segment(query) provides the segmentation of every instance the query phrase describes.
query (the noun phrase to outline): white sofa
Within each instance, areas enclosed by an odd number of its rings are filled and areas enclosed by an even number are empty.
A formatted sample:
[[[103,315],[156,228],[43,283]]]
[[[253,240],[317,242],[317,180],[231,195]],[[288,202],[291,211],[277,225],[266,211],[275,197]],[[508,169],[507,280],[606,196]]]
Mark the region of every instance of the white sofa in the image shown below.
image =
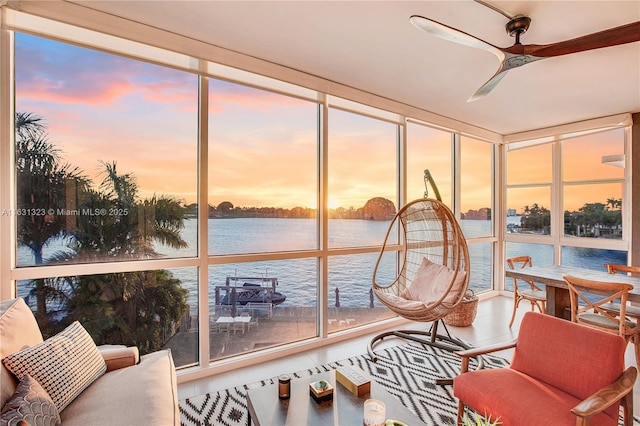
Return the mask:
[[[174,363],[170,351],[164,350],[138,357],[137,348],[126,348],[122,346],[97,347],[106,362],[107,371],[95,380],[64,408],[59,412],[62,423],[66,426],[77,425],[88,426],[109,425],[180,425],[180,419],[177,395],[177,382]],[[42,335],[32,312],[23,300],[19,298],[0,302],[0,359],[43,342]],[[4,407],[15,391],[18,382],[11,372],[2,364],[0,381],[2,385],[0,407]]]

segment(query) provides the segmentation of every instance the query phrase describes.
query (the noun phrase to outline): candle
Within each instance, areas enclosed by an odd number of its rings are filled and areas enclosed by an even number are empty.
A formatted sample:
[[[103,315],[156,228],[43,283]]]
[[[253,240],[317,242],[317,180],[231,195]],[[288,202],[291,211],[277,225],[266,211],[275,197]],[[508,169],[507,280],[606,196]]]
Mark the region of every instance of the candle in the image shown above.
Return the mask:
[[[386,419],[386,409],[385,405],[382,401],[374,399],[367,399],[364,404],[364,418],[363,422],[364,426],[384,426]]]
[[[279,398],[282,399],[289,399],[290,397],[290,384],[291,380],[290,376],[286,375],[280,375],[278,381],[278,390]]]

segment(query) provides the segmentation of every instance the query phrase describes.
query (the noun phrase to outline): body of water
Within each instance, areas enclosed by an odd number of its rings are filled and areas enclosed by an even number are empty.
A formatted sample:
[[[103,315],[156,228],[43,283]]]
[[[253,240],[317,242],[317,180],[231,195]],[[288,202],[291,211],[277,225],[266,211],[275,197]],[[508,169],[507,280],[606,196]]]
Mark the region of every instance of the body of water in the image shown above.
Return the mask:
[[[313,219],[242,218],[238,219],[209,219],[209,254],[234,254],[305,250],[317,248],[317,221]],[[316,306],[319,297],[317,287],[319,266],[317,259],[289,259],[258,262],[252,262],[210,266],[208,271],[209,299],[213,305],[216,286],[224,286],[227,276],[242,277],[277,277],[279,282],[278,290],[288,297],[282,306]],[[329,257],[328,297],[330,306],[334,306],[338,296],[342,307],[366,307],[370,305],[372,275],[378,257],[377,253],[342,256]],[[382,244],[390,221],[344,220],[330,220],[329,231],[329,244],[330,248],[378,245]],[[604,263],[626,263],[626,252],[610,250],[563,247],[563,264],[585,268],[604,270]],[[471,272],[469,287],[477,292],[489,289],[491,284],[491,265],[492,243],[487,243],[469,244]],[[534,264],[553,264],[553,247],[549,245],[507,243],[507,257],[525,254],[532,256]],[[189,248],[176,250],[161,246],[156,247],[159,252],[169,257],[191,257],[196,255],[197,239],[197,220],[187,219],[181,236],[189,243]],[[189,292],[188,301],[194,312],[197,306],[197,268],[173,268],[172,272]],[[461,226],[467,238],[489,236],[491,231],[491,221],[461,220]],[[385,256],[377,278],[380,283],[391,283],[396,275],[394,256]],[[33,266],[33,256],[26,248],[20,248],[18,252],[18,265],[23,266]],[[44,249],[44,259],[60,250],[71,250],[59,239]],[[19,284],[18,295],[25,296],[28,292],[27,281]],[[374,305],[381,306],[379,302],[374,299]]]

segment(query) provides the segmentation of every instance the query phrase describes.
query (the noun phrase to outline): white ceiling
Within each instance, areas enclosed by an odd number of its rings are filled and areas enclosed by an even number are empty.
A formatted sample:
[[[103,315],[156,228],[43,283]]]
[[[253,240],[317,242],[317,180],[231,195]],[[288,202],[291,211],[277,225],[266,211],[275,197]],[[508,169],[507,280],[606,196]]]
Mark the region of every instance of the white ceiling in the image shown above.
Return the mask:
[[[494,74],[498,66],[496,57],[487,52],[445,41],[419,30],[409,23],[409,17],[416,13],[462,30],[499,47],[510,47],[515,41],[505,31],[506,17],[472,0],[446,1],[115,1],[79,0],[74,3],[163,29],[318,76],[502,134],[508,134],[627,112],[640,112],[640,42],[542,60],[510,71],[493,92],[478,101],[467,103],[467,99]],[[532,18],[531,28],[521,39],[523,44],[547,44],[580,36],[640,20],[640,0],[624,1],[495,1],[490,3],[510,15],[525,14]]]

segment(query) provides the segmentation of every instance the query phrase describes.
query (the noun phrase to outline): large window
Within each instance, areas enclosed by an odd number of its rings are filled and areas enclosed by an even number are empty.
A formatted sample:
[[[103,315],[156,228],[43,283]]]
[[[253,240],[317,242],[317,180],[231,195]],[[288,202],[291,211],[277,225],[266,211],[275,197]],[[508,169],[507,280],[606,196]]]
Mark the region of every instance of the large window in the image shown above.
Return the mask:
[[[331,107],[329,111],[328,154],[328,248],[333,249],[379,247],[383,242],[391,221],[399,207],[398,187],[398,160],[399,128],[397,124]],[[346,252],[329,257],[327,286],[329,305],[328,319],[330,332],[337,331],[360,325],[394,315],[373,298],[371,278],[379,250],[370,250],[369,254],[357,254]],[[393,233],[390,238],[391,243],[398,240]]]
[[[449,130],[423,121],[432,115],[407,107],[407,116],[340,98],[337,93],[324,93],[178,53],[110,37],[78,28],[56,41],[68,28],[61,25],[55,31],[35,25],[4,39],[16,44],[3,51],[3,84],[9,86],[15,73],[16,134],[2,156],[2,225],[3,266],[3,293],[24,296],[48,336],[79,317],[98,343],[135,344],[144,352],[171,347],[178,367],[229,367],[231,357],[270,356],[283,350],[364,330],[361,326],[394,316],[371,293],[372,273],[392,217],[404,203],[424,196],[424,169],[434,177],[443,200],[457,215],[469,244],[472,289],[477,292],[493,289],[496,250],[506,240],[506,255],[531,254],[535,264],[559,263],[601,269],[605,262],[625,263],[629,248],[630,198],[628,143],[624,129],[559,132],[534,140],[524,136],[504,148],[505,169],[495,171],[496,145],[483,139],[491,133],[446,120],[462,128]],[[377,280],[390,284],[398,271],[399,229],[393,229]],[[47,20],[33,17],[34,21],[10,21],[19,28]],[[500,228],[495,230],[495,207],[501,207]],[[397,110],[392,101],[377,99],[378,104]]]
[[[16,293],[24,297],[35,312],[45,338],[75,320],[81,320],[96,342],[135,345],[144,353],[165,347],[176,332],[192,335],[192,342],[179,349],[180,362],[191,364],[197,361],[198,334],[190,319],[198,314],[198,282],[195,268],[156,269],[120,268],[123,272],[77,273],[67,265],[194,257],[197,253],[197,225],[189,219],[190,212],[184,204],[195,199],[197,188],[197,132],[198,80],[193,74],[25,34],[15,34],[15,95],[16,117],[15,154],[15,242],[18,268],[31,267],[27,274],[32,278],[17,281]],[[62,266],[54,272],[40,272],[39,266]]]
[[[478,292],[492,289],[493,251],[494,242],[492,213],[493,209],[493,144],[468,137],[460,137],[460,144],[460,225],[469,243],[469,251],[471,271],[469,287]]]
[[[216,255],[318,249],[317,201],[318,197],[318,104],[237,84],[209,79],[209,176],[208,180],[209,254]]]
[[[15,189],[16,268],[26,269],[28,278],[16,280],[16,294],[25,298],[36,314],[46,336],[79,318],[98,343],[139,345],[143,353],[165,347],[172,348],[178,368],[202,364],[201,353],[213,361],[320,336],[322,319],[325,332],[339,331],[394,316],[372,296],[371,275],[380,246],[399,203],[399,149],[401,124],[336,108],[324,119],[317,101],[217,79],[29,35],[16,34],[16,184]],[[328,223],[321,223],[318,209],[322,198],[321,120],[328,120],[326,181]],[[202,186],[206,187],[206,209],[199,202]],[[328,304],[327,317],[320,318],[322,300]],[[201,292],[207,293],[207,306],[199,306]],[[394,275],[396,263],[388,260],[390,277]],[[78,268],[86,263],[96,265],[96,271]],[[198,157],[207,151],[205,170]],[[198,122],[207,105],[206,124]],[[322,242],[327,241],[328,256],[321,251]],[[201,239],[207,242],[204,252],[199,251]],[[199,345],[205,333],[207,348]]]
[[[564,236],[588,238],[604,238],[621,239],[623,228],[623,205],[625,168],[624,159],[624,130],[618,129],[613,131],[603,132],[562,141],[564,221]]]
[[[337,109],[330,109],[329,114],[328,202],[329,216],[329,247],[344,247],[368,245],[380,245],[383,241],[388,224],[398,209],[398,125]]]
[[[210,266],[208,271],[209,295],[210,359],[215,360],[315,337],[318,335],[317,325],[318,295],[318,260],[313,258],[278,260],[223,264]]]
[[[507,257],[526,254],[532,256],[535,264],[560,264],[604,271],[604,263],[626,264],[629,241],[624,232],[625,214],[628,203],[626,196],[628,189],[626,162],[626,137],[624,128],[603,131],[596,129],[578,136],[573,134],[565,135],[559,129],[558,134],[538,141],[520,141],[506,147],[506,198],[507,216],[506,225]]]
[[[424,177],[424,170],[428,169],[437,186],[443,202],[452,209],[453,175],[453,149],[453,135],[449,132],[431,128],[417,123],[409,122],[407,126],[407,187],[408,201],[424,197],[426,188],[429,198],[437,198],[430,185],[425,188]]]
[[[88,262],[144,259],[161,255],[176,257],[196,255],[196,244],[181,237],[185,216],[181,206],[194,198],[197,188],[197,121],[194,113],[197,109],[197,78],[191,74],[24,34],[16,34],[16,130],[17,238],[19,266],[58,262]]]
[[[528,146],[507,146],[506,167],[506,180],[507,184],[506,195],[507,216],[506,229],[508,233],[517,233],[549,235],[551,231],[551,220],[550,213],[551,207],[552,157],[552,144]]]
[[[253,253],[264,257],[266,253],[315,250],[319,247],[318,202],[318,107],[316,103],[242,85],[209,79],[208,194],[208,253],[212,256],[237,255],[241,258]],[[317,316],[319,287],[318,258],[296,259],[222,263],[209,267],[208,279],[210,343],[210,359],[215,360],[317,336]]]
[[[493,144],[466,137],[462,137],[461,142],[461,174],[460,178],[461,186],[460,192],[461,206],[461,226],[467,238],[492,236],[492,207],[493,197],[492,184]]]

